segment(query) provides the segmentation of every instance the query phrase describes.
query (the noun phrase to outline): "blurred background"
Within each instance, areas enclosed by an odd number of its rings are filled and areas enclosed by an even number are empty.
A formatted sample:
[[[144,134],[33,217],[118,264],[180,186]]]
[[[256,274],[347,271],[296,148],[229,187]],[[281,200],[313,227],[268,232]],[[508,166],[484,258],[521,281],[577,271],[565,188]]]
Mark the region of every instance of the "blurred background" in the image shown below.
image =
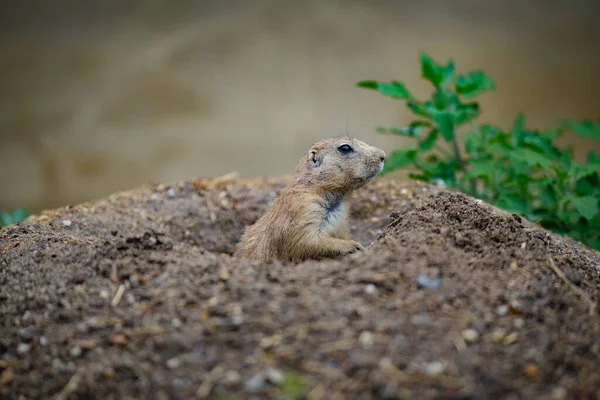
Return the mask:
[[[399,80],[405,81],[416,95],[428,94],[429,87],[419,79],[418,49],[423,49],[439,62],[454,57],[459,71],[481,68],[495,80],[498,91],[482,95],[483,120],[508,126],[519,111],[526,113],[530,127],[549,128],[561,117],[596,118],[600,116],[600,3],[596,0],[529,1],[455,0],[344,0],[285,1],[279,0],[160,0],[81,1],[53,0],[3,1],[0,23],[0,208],[25,207],[32,211],[84,201],[153,181],[165,182],[196,177],[214,177],[236,170],[242,177],[275,176],[291,172],[300,156],[314,141],[346,132],[388,151],[407,143],[400,138],[374,134],[375,126],[407,123],[409,116],[402,104],[353,85],[362,79]],[[586,152],[592,144],[566,137],[580,155]]]

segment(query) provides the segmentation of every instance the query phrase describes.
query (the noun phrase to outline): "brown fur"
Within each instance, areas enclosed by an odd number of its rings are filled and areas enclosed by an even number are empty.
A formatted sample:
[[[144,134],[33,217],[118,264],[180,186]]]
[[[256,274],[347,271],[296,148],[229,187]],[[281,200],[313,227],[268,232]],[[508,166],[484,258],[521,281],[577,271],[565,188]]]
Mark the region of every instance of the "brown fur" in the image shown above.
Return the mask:
[[[352,191],[365,185],[381,170],[385,156],[384,151],[352,138],[331,138],[316,143],[300,161],[296,168],[295,180],[283,190],[269,211],[253,225],[247,228],[238,245],[236,255],[247,258],[259,260],[279,259],[297,261],[313,258],[338,257],[364,249],[359,242],[352,240],[348,226],[349,196]],[[345,154],[338,149],[345,144],[353,148],[352,152]]]

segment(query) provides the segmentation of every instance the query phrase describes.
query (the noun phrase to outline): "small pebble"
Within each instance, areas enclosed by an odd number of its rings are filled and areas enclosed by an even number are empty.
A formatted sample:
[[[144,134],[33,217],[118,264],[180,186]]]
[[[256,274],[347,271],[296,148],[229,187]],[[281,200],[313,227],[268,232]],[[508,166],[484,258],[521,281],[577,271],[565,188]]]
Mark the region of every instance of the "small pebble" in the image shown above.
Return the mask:
[[[0,375],[0,386],[6,386],[10,384],[13,380],[14,378],[14,374],[12,368],[6,368]]]
[[[562,387],[557,387],[552,390],[551,397],[552,400],[562,400],[566,399],[568,394],[566,389]]]
[[[19,330],[19,335],[23,340],[28,341],[32,339],[32,335],[29,329],[25,328],[23,328]]]
[[[58,371],[63,372],[68,370],[68,368],[66,364],[62,362],[63,361],[57,358],[56,358],[52,360],[52,368]]]
[[[76,346],[72,348],[71,348],[69,352],[70,356],[76,358],[82,355],[82,350],[80,347]]]
[[[28,353],[31,347],[29,344],[25,343],[20,343],[17,348],[17,353],[22,354]]]
[[[374,341],[373,334],[368,331],[364,331],[360,334],[359,338],[359,342],[363,348],[368,349],[373,347]]]
[[[518,333],[516,332],[514,332],[504,337],[503,342],[506,345],[510,345],[514,343],[518,340]]]
[[[175,189],[173,188],[169,188],[166,193],[168,197],[171,197],[172,198],[176,196],[176,194],[177,194]]]
[[[184,380],[179,378],[176,378],[171,381],[174,386],[178,387],[182,387],[186,384]]]
[[[235,385],[239,383],[241,379],[240,375],[237,371],[233,370],[227,370],[225,374],[224,379],[226,384],[231,385]]]
[[[419,288],[423,288],[432,290],[436,290],[440,289],[442,281],[442,279],[440,278],[429,278],[427,275],[423,274],[418,274],[414,279],[414,280],[417,284]]]
[[[230,279],[230,275],[228,270],[227,267],[223,266],[222,265],[220,272],[220,279],[225,282],[229,280]]]
[[[176,358],[172,358],[168,360],[167,360],[166,364],[169,369],[174,369],[178,368],[181,364],[180,360]]]
[[[514,311],[521,312],[523,307],[522,303],[518,300],[515,299],[510,302],[510,306]]]
[[[39,344],[42,346],[46,346],[48,342],[47,343],[47,339],[44,336],[40,336],[39,340]]]
[[[370,294],[375,294],[377,290],[376,286],[373,284],[367,284],[364,289],[365,293]]]
[[[260,375],[255,375],[246,382],[245,385],[246,390],[250,391],[251,392],[256,392],[261,390],[265,388],[265,382],[264,378]]]
[[[526,377],[530,378],[534,378],[537,377],[538,373],[538,368],[536,364],[532,363],[528,363],[524,365],[523,369],[523,373]]]
[[[243,313],[241,306],[237,305],[233,308],[232,317],[232,321],[234,325],[240,325],[244,322]]]
[[[126,335],[122,333],[118,333],[114,335],[113,334],[112,340],[114,344],[121,345],[127,345],[128,341],[128,339]]]
[[[467,329],[463,331],[462,332],[462,336],[466,343],[472,343],[477,341],[479,337],[479,333],[476,330],[472,329]]]
[[[171,320],[171,324],[173,327],[178,329],[179,328],[183,325],[182,321],[178,318],[174,318]]]
[[[102,299],[108,299],[110,295],[109,291],[105,289],[102,289],[99,294]]]
[[[504,329],[500,328],[498,328],[491,333],[491,339],[496,342],[500,342],[501,341],[505,338],[506,334],[506,332]]]
[[[104,370],[104,376],[109,379],[110,379],[116,376],[116,372],[114,368],[110,367],[109,367]]]
[[[273,384],[278,384],[284,381],[284,375],[282,371],[278,369],[272,368],[268,368],[265,374],[268,381]]]
[[[505,305],[501,305],[496,309],[496,313],[500,316],[506,316],[509,310],[509,306]]]
[[[423,371],[427,374],[432,376],[436,376],[441,375],[444,371],[445,368],[443,363],[439,361],[435,361],[433,362],[424,364],[423,369]]]
[[[513,322],[513,324],[516,328],[520,329],[524,327],[525,323],[524,319],[520,318],[516,318]]]
[[[65,227],[66,225],[66,227],[71,226],[72,222],[71,220],[63,220],[62,223]]]

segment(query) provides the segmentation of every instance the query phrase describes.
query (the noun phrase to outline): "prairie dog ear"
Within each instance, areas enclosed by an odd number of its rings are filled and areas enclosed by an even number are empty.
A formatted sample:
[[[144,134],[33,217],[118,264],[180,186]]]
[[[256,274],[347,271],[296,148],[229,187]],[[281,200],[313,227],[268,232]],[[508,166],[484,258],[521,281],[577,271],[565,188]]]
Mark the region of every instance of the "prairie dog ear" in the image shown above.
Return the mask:
[[[321,165],[323,160],[323,154],[321,150],[316,148],[312,148],[309,152],[309,163],[310,163],[312,167],[317,167]]]

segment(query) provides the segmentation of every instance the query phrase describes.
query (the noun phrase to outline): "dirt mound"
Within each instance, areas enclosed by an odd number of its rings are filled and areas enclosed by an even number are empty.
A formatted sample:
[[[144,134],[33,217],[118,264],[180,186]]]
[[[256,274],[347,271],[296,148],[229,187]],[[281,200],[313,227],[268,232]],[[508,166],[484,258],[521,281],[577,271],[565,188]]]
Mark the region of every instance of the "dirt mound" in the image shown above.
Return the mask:
[[[600,398],[600,318],[593,308],[600,300],[600,254],[464,195],[445,192],[429,186],[379,181],[360,191],[354,198],[352,232],[364,245],[373,242],[366,252],[342,259],[298,264],[249,262],[230,256],[245,226],[260,218],[286,182],[282,181],[196,181],[169,186],[161,185],[119,194],[99,201],[45,213],[24,224],[0,230],[0,398],[124,398],[300,398],[321,399],[340,398]]]

